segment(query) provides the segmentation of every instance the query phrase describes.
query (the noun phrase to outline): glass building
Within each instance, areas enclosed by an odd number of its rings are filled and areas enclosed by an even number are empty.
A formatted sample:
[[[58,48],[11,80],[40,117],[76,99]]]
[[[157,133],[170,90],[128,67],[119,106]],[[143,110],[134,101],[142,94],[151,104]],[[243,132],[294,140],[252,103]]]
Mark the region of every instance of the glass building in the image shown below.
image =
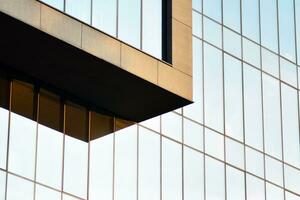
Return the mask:
[[[181,0],[190,4],[187,10],[192,19],[192,30],[190,34],[192,41],[192,51],[193,103],[182,107],[165,112],[144,121],[123,119],[116,115],[94,110],[84,101],[65,97],[62,93],[35,82],[15,78],[10,71],[1,72],[0,85],[0,200],[187,200],[300,200],[300,109],[299,99],[300,51],[300,0]],[[80,1],[64,0],[41,0],[40,5],[53,7],[55,11],[80,21],[92,28],[119,39],[138,51],[143,51],[152,58],[168,64],[175,64],[168,55],[168,40],[181,30],[172,23],[173,34],[168,33],[166,5],[172,1],[173,10],[180,9],[180,0],[84,0]],[[8,4],[6,0],[0,0],[0,4]],[[36,0],[21,0],[31,2]]]

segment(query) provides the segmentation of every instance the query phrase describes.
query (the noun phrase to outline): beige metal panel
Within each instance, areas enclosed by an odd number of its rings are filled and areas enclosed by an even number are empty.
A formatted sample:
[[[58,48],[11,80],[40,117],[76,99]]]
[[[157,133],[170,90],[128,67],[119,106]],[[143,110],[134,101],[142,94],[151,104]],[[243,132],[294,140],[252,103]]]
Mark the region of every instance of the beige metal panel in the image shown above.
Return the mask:
[[[45,5],[41,5],[41,30],[58,38],[75,46],[80,47],[81,47],[81,23],[78,21],[49,7]]]
[[[176,20],[181,22],[187,25],[188,26],[192,27],[192,0],[173,0],[172,3],[172,17],[176,19]]]
[[[173,36],[172,37],[172,45],[173,45],[172,49],[172,53],[173,59],[172,57],[173,63],[173,67],[187,74],[192,76],[192,28],[185,25],[185,24],[181,23],[176,20],[172,19],[172,26],[173,24],[172,32]]]
[[[86,25],[82,25],[82,49],[96,56],[117,66],[120,66],[120,55],[121,43],[117,40],[105,34],[90,27]]]
[[[192,92],[192,77],[177,70],[159,61],[158,66],[158,85],[174,93],[187,99],[192,101],[193,97]]]
[[[18,19],[32,26],[39,28],[40,26],[40,10],[41,4],[35,0],[0,0],[0,11]]]
[[[121,44],[121,68],[122,68],[146,80],[155,84],[157,84],[157,83],[158,61],[155,59],[140,51],[125,44]]]

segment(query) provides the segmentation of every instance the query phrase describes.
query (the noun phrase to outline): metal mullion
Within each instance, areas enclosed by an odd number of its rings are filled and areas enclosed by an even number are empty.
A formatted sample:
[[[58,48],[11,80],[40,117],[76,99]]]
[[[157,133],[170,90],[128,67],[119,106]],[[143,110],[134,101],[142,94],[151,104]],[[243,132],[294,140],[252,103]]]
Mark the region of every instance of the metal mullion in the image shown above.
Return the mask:
[[[37,95],[37,104],[33,106],[36,106],[36,136],[35,140],[36,138],[35,147],[35,158],[34,175],[34,200],[36,199],[36,185],[37,169],[37,162],[38,146],[38,142],[39,130],[38,132],[39,124],[38,126],[39,122],[39,115],[40,103],[39,105],[40,101],[40,93],[38,90]]]
[[[63,148],[62,157],[62,174],[61,181],[62,179],[61,184],[61,199],[63,199],[64,183],[64,175],[65,161],[64,163],[65,159],[65,145],[66,129],[66,124],[65,126],[66,120],[66,105],[64,101],[63,104],[63,146],[62,150]]]
[[[89,194],[90,178],[90,160],[91,152],[90,154],[91,150],[91,111],[88,111],[88,156],[87,171],[87,200],[89,200]]]

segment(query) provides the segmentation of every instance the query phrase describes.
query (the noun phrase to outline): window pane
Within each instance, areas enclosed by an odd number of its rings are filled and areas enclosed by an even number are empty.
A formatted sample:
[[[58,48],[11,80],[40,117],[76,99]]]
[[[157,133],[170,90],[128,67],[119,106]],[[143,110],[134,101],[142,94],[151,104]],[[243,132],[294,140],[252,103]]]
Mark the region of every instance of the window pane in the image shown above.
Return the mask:
[[[235,30],[236,31],[240,32],[240,0],[223,0],[223,21],[224,25],[229,27]]]
[[[205,45],[204,48],[204,87],[205,95],[204,93],[205,103],[205,119],[206,125],[217,130],[218,131],[223,132],[223,94],[222,90],[223,88],[223,84],[222,77],[223,79],[222,64],[222,56],[221,51],[208,45]]]
[[[264,183],[263,181],[253,176],[247,174],[246,178],[247,192],[247,200],[265,200],[265,196]]]
[[[141,47],[140,46],[140,26],[141,14],[140,12],[141,4],[140,0],[119,0],[118,26],[118,37],[125,42],[126,42],[132,45],[137,48]]]
[[[90,24],[91,18],[90,16],[91,12],[91,0],[83,0],[79,1],[69,0],[65,0],[66,9],[66,13],[88,24]]]
[[[279,73],[279,72],[278,56],[277,55],[264,48],[261,48],[262,52],[262,69],[267,72],[276,77],[278,77]]]
[[[65,194],[63,194],[63,198],[61,199],[66,200],[80,200],[76,198]]]
[[[61,198],[61,193],[54,190],[49,189],[45,187],[38,185],[36,185],[36,189],[35,200],[60,200]]]
[[[230,136],[238,140],[243,141],[243,106],[242,97],[243,99],[242,92],[242,75],[241,62],[234,58],[225,54],[224,57],[224,73],[225,105],[225,131],[226,135]]]
[[[300,171],[294,168],[287,165],[284,165],[285,184],[285,187],[290,190],[299,194],[300,194],[300,186],[299,188],[300,182]]]
[[[158,116],[147,120],[140,123],[139,124],[146,127],[151,129],[157,132],[160,132],[160,118],[161,120],[160,116]]]
[[[205,177],[206,184],[205,182],[206,190],[206,200],[224,200],[225,198],[225,187],[224,168],[224,164],[220,162],[206,156],[205,159],[205,165],[206,169],[205,172],[206,178]]]
[[[287,200],[300,200],[300,196],[296,196],[295,194],[290,193],[286,191],[285,193],[286,199]]]
[[[298,110],[297,91],[288,86],[284,84],[281,84],[282,106],[282,114],[283,138],[284,158],[285,162],[286,162],[299,167],[300,165],[300,158],[299,135],[299,131],[298,114]]]
[[[296,64],[300,65],[300,36],[299,38],[300,32],[300,1],[295,1],[295,5],[296,17],[295,15],[296,19],[296,33],[297,41],[296,40],[297,44],[296,42],[297,48],[297,61],[298,63]]]
[[[65,144],[64,167],[64,191],[82,198],[86,198],[87,192],[87,176],[88,154],[88,145],[87,143],[77,139],[70,137],[66,135],[65,138]]]
[[[20,178],[17,177],[12,175],[8,175],[7,192],[7,200],[21,200],[19,199],[26,200],[33,200],[33,194],[34,190],[33,183],[24,179]]]
[[[222,47],[222,29],[221,25],[220,25],[213,21],[205,17],[203,19],[203,34],[204,40],[220,48]],[[210,1],[212,0],[208,0]]]
[[[63,11],[64,4],[64,0],[43,0],[41,1],[61,11]]]
[[[113,189],[112,191],[113,181],[113,134],[111,134],[106,136],[96,139],[90,142],[90,157],[89,192],[89,196],[90,200],[102,199],[111,200],[112,196]]]
[[[5,172],[0,170],[0,200],[5,200],[5,194],[6,178],[6,174]]]
[[[221,0],[203,0],[203,8],[204,14],[220,22],[221,22]]]
[[[285,57],[293,61],[297,60],[296,59],[295,50],[295,41],[294,12],[294,0],[279,0],[278,3],[279,12],[278,10],[279,19],[280,49],[280,54]]]
[[[162,0],[143,0],[143,28],[142,32],[143,36],[142,37],[143,42],[142,45],[142,49],[146,52],[158,58],[162,58],[162,4]]]
[[[280,61],[280,71],[281,79],[287,83],[295,87],[297,87],[297,66],[290,62],[286,60],[281,58]]]
[[[235,141],[228,138],[226,138],[226,162],[227,162],[233,165],[242,169],[244,169],[244,146],[241,144]]]
[[[239,58],[241,57],[241,36],[232,31],[228,29],[223,27],[224,45],[224,50],[233,55]]]
[[[198,10],[196,11],[202,12],[202,0],[192,0],[192,5],[193,9]]]
[[[193,99],[194,103],[189,105],[184,108],[184,116],[185,116],[194,120],[201,123],[203,120],[203,73],[202,52],[202,43],[200,40],[193,37]]]
[[[200,15],[200,14],[196,12],[192,12],[192,19],[193,23],[192,27],[193,35],[198,36],[196,37],[202,38],[202,15]]]
[[[222,160],[224,160],[224,136],[215,132],[210,130],[211,129],[205,129],[205,152],[210,155]]]
[[[182,117],[179,115],[172,112],[169,112],[169,113],[162,115],[162,125],[161,123],[162,129],[162,134],[163,134],[176,140],[181,141],[182,141]]]
[[[162,143],[162,199],[165,200],[181,200],[182,198],[182,149],[181,145],[178,144],[167,139],[163,138]]]
[[[245,143],[258,149],[262,150],[263,144],[262,123],[262,119],[261,84],[261,75],[259,71],[245,64],[244,65],[244,96],[245,118]]]
[[[63,134],[54,130],[39,124],[38,129],[38,138],[37,161],[37,181],[57,189],[61,189],[62,167],[63,143]],[[55,147],[50,150],[49,147]]]
[[[184,144],[188,145],[196,149],[203,151],[203,128],[202,126],[191,121],[187,119],[184,119]]]
[[[160,137],[161,136],[141,127],[139,129],[139,188],[139,195],[138,200],[143,200],[160,199]]]
[[[247,171],[261,177],[264,177],[264,159],[263,154],[257,151],[250,148],[246,147],[246,171]]]
[[[115,195],[115,200],[131,199],[132,200],[136,199],[137,189],[137,126],[135,125],[121,130],[115,133],[115,187],[115,191],[114,189]]]
[[[247,39],[243,38],[243,59],[247,62],[253,65],[258,68],[260,68],[260,47],[256,44]]]
[[[6,169],[6,164],[7,152],[7,148],[8,130],[8,124],[9,114],[8,110],[4,109],[5,108],[0,107],[0,168],[5,169]]]
[[[277,7],[276,0],[260,0],[260,5],[261,13],[260,11],[261,21],[261,41],[262,45],[272,50],[273,51],[278,52],[278,43],[277,30],[278,32],[277,23]]]
[[[204,199],[204,173],[203,158],[203,154],[197,152],[189,148],[184,148],[184,199],[189,200],[199,200]]]
[[[266,179],[278,185],[283,186],[283,174],[282,163],[268,156],[265,157],[266,173]]]
[[[280,98],[280,94],[279,90],[280,88],[279,81],[267,75],[263,74],[263,94],[264,118],[264,122],[265,152],[280,159],[282,158],[282,150],[281,145],[282,147],[281,132],[281,127]]]
[[[11,112],[10,134],[9,155],[9,170],[12,172],[30,179],[34,178],[35,155],[36,137],[36,131],[37,123],[31,120]]]
[[[258,6],[259,2],[258,0],[242,0],[242,19],[243,35],[257,42],[259,42],[259,4]]]
[[[244,174],[243,172],[228,166],[226,168],[226,174],[227,180],[226,178],[227,186],[227,199],[232,200],[241,200],[245,199],[245,185]]]
[[[280,188],[268,183],[266,183],[266,199],[269,200],[280,200],[284,199],[284,191]]]
[[[117,6],[117,0],[108,0],[110,1],[104,0],[93,0],[92,11],[92,25],[109,34],[113,36],[116,36],[116,22],[117,12],[116,14]]]

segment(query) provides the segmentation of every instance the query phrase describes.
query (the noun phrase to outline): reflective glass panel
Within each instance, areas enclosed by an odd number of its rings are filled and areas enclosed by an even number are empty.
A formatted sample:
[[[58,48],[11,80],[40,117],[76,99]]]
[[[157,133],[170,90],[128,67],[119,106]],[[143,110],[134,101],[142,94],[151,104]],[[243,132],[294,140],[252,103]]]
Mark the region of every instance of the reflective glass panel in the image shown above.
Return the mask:
[[[196,149],[203,151],[203,127],[200,125],[187,119],[184,119],[184,144],[188,145]]]
[[[209,45],[205,45],[204,48],[204,86],[205,110],[205,121],[206,125],[218,131],[223,132],[223,84],[222,56],[221,52],[215,48]]]
[[[215,157],[219,159],[224,160],[224,136],[213,131],[209,129],[205,129],[205,151],[206,153]]]
[[[279,25],[280,53],[283,56],[295,62],[296,58],[295,49],[295,26],[294,16],[295,18],[294,11],[294,0],[278,0],[278,9],[279,7],[278,13]]]
[[[33,200],[34,196],[34,187],[33,182],[28,181],[24,179],[12,175],[8,175],[7,186],[7,200]]]
[[[243,99],[242,90],[242,73],[241,62],[228,55],[224,54],[224,72],[225,106],[225,131],[226,135],[230,136],[238,140],[243,141],[243,102],[242,97]]]
[[[233,55],[239,58],[241,57],[241,36],[234,32],[228,29],[223,27],[223,32],[224,46],[224,50]]]
[[[244,101],[245,123],[245,143],[258,149],[262,149],[263,145],[262,123],[262,119],[261,84],[261,76],[259,71],[248,65],[244,64]]]
[[[222,26],[211,20],[206,17],[204,17],[203,20],[203,34],[204,40],[210,43],[211,44],[216,46],[220,48],[222,47]],[[208,0],[210,1],[212,0]]]
[[[11,113],[10,132],[9,155],[9,170],[12,172],[30,179],[34,178],[35,159],[36,137],[36,131],[37,123],[31,120],[14,113]]]
[[[161,123],[162,129],[162,134],[163,134],[176,140],[181,141],[182,141],[182,117],[179,115],[174,113],[174,112],[170,112],[163,115],[162,116],[162,125]]]
[[[242,0],[242,31],[243,35],[259,43],[259,1],[257,0]]]
[[[299,167],[300,165],[300,156],[299,135],[299,127],[298,114],[298,110],[297,91],[294,89],[284,84],[281,84],[282,106],[282,118],[283,138],[284,160],[286,162]]]
[[[139,171],[138,169],[139,175],[139,184],[138,199],[143,200],[160,199],[160,136],[146,129],[139,127],[139,155],[138,159]]]
[[[0,168],[5,169],[6,169],[6,164],[7,152],[7,148],[8,130],[8,124],[9,114],[8,110],[4,109],[5,108],[0,107]]]
[[[206,200],[216,200],[216,199],[220,200],[224,200],[225,198],[225,185],[224,168],[224,164],[211,158],[206,156],[205,159],[205,168],[206,166],[205,174],[206,198]]]
[[[93,0],[92,11],[92,25],[109,34],[113,36],[117,35],[116,34],[117,11],[117,0],[108,0],[110,1],[104,0]]]
[[[279,73],[279,67],[278,56],[270,51],[265,49],[266,48],[261,48],[262,52],[262,69],[267,72],[276,77],[278,77]]]
[[[246,178],[247,192],[247,200],[265,200],[265,192],[264,181],[253,176],[247,174]]]
[[[221,22],[222,15],[221,14],[221,0],[203,0],[203,10],[204,14],[220,22]]]
[[[300,196],[296,196],[296,195],[286,191],[285,194],[286,200],[300,200]]]
[[[192,8],[200,12],[202,12],[202,0],[192,0]]]
[[[162,143],[162,199],[165,200],[181,200],[182,198],[182,146],[179,144],[169,140],[163,138]]]
[[[243,39],[243,59],[250,64],[254,65],[255,67],[260,68],[260,47],[258,45],[251,41],[244,38]]]
[[[266,183],[266,200],[280,200],[284,199],[284,191],[280,188],[273,185],[269,183]]]
[[[227,166],[226,169],[226,174],[227,192],[227,199],[232,200],[241,200],[245,199],[245,181],[244,174],[243,172],[231,167]]]
[[[65,0],[65,6],[66,13],[88,24],[90,24],[91,20],[91,0],[83,0],[79,1],[69,0]]]
[[[277,18],[277,7],[276,0],[260,0],[260,4],[261,30],[261,41],[262,45],[266,47],[275,52],[278,52],[278,38],[277,33],[278,35]]]
[[[38,129],[38,138],[37,161],[37,167],[36,178],[38,182],[42,183],[57,189],[61,189],[62,168],[63,146],[63,134],[54,130],[39,124]],[[55,147],[50,150],[49,147]]]
[[[6,187],[5,189],[6,183],[6,174],[5,172],[0,170],[0,200],[5,200],[5,191]]]
[[[299,188],[300,182],[300,171],[294,168],[287,165],[284,165],[284,169],[285,187],[288,189],[299,194],[300,194],[300,186]]]
[[[239,168],[244,169],[244,146],[241,144],[235,141],[228,138],[226,138],[226,162],[227,162]]]
[[[198,37],[201,38],[202,38],[202,15],[198,14],[200,13],[194,12],[192,14],[193,25],[192,26],[193,35]]]
[[[137,126],[135,125],[124,129],[120,130],[115,133],[115,170],[114,195],[114,199],[117,200],[129,199],[133,200],[137,198]]]
[[[87,180],[88,152],[88,145],[87,143],[77,139],[70,137],[66,135],[65,137],[64,168],[64,191],[82,198],[86,198],[87,192]]]
[[[263,94],[264,122],[265,152],[280,159],[282,155],[282,150],[281,146],[282,142],[281,137],[281,123],[280,100],[280,93],[279,89],[280,89],[279,81],[267,75],[263,74]]]
[[[250,148],[246,147],[246,171],[247,171],[258,176],[263,177],[264,177],[264,159],[263,154],[257,151]]]
[[[142,11],[143,15],[142,20],[143,18],[142,26],[143,30],[142,31],[142,49],[146,52],[158,58],[161,58],[162,54],[162,22],[162,0],[143,0],[143,7]],[[129,4],[132,5],[134,4]],[[130,19],[133,20],[135,19]]]
[[[204,169],[203,154],[197,152],[189,148],[184,148],[184,199],[191,200],[195,200],[204,199]]]
[[[280,71],[281,79],[285,82],[295,87],[297,87],[297,66],[294,64],[286,60],[281,58],[280,61]]]
[[[278,185],[283,186],[283,164],[277,160],[274,159],[268,156],[265,156],[265,161],[266,175],[266,179]]]
[[[35,194],[35,200],[60,200],[61,198],[61,193],[51,189],[38,185],[36,185]]]
[[[233,29],[238,32],[240,32],[240,0],[223,0],[223,21],[224,25],[229,27]]]
[[[140,38],[141,22],[140,24],[141,18],[141,0],[120,0],[118,1],[119,5],[118,10],[119,11],[118,16],[118,37],[125,42],[126,42],[132,45],[137,48],[140,48]]]
[[[155,117],[147,120],[140,123],[139,124],[153,130],[157,132],[160,132],[160,118],[161,120],[160,116],[156,117]]]
[[[112,134],[90,141],[90,154],[89,189],[89,199],[92,200],[102,199],[111,200],[113,192],[112,188],[113,184],[113,134]]]
[[[40,0],[43,2],[61,11],[63,11],[64,7],[64,0]]]

